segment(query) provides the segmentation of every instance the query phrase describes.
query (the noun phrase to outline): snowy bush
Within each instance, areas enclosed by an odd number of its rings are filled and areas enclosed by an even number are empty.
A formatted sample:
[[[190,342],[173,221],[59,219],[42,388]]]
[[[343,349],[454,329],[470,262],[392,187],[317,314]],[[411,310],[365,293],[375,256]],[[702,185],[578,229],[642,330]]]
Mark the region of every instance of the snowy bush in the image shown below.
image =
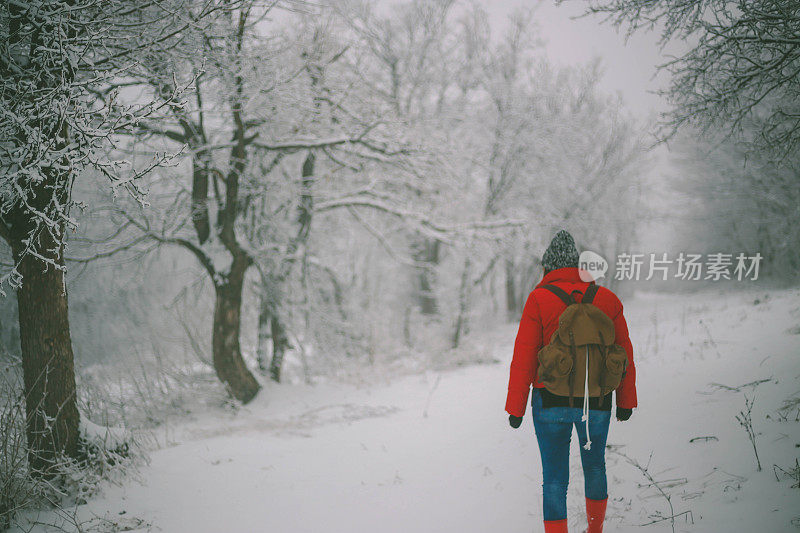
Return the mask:
[[[4,366],[0,372],[0,530],[7,528],[18,510],[27,506],[36,501],[37,488],[36,483],[27,476],[27,462],[25,442],[24,411],[24,401],[19,377],[10,366]]]
[[[210,365],[192,354],[163,354],[154,348],[151,354],[132,353],[126,361],[93,365],[78,372],[79,392],[78,402],[83,414],[99,424],[104,432],[106,426],[121,426],[136,434],[136,440],[148,439],[150,430],[164,426],[173,420],[185,418],[197,410],[206,407],[225,407],[232,405],[229,398]],[[113,441],[116,436],[111,433],[107,436]]]
[[[144,457],[132,434],[121,429],[105,427],[92,423],[84,414],[82,418],[79,459],[64,457],[57,460],[51,476],[44,477],[32,475],[29,467],[25,429],[25,405],[20,366],[17,361],[0,367],[0,531],[11,527],[26,510],[45,507],[58,509],[83,502],[98,492],[102,482],[119,482]]]

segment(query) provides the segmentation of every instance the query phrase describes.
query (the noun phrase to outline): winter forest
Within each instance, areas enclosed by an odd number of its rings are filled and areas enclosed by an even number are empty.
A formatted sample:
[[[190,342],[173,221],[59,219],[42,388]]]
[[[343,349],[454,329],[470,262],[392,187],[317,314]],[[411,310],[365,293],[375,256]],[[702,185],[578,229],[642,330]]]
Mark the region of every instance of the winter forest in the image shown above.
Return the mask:
[[[800,2],[787,0],[9,0],[0,7],[0,532],[440,532],[543,531],[543,467],[529,403],[521,428],[513,430],[504,407],[516,337],[526,321],[529,296],[550,269],[544,253],[559,229],[572,234],[584,272],[599,262],[593,279],[621,300],[635,360],[638,403],[628,421],[612,416],[605,451],[608,486],[605,531],[699,532],[797,531],[800,522]],[[565,529],[600,533],[584,506],[583,451],[572,437]]]

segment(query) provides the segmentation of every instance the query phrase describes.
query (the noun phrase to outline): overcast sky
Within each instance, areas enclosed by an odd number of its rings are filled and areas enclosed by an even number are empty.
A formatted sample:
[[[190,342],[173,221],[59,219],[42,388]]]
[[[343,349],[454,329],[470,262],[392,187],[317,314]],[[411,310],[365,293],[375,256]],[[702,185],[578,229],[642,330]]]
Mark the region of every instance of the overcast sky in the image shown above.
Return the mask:
[[[663,61],[657,42],[658,34],[636,34],[626,43],[624,34],[609,24],[601,24],[601,17],[595,16],[574,19],[585,9],[586,1],[575,0],[556,7],[554,0],[479,0],[491,16],[493,29],[498,33],[507,19],[508,14],[518,7],[535,9],[536,17],[540,30],[546,42],[547,57],[559,65],[573,65],[587,62],[596,57],[600,58],[605,71],[603,86],[608,91],[622,93],[629,108],[639,116],[645,119],[650,113],[663,111],[666,105],[660,97],[649,92],[659,89],[664,84],[664,75],[654,78],[657,65]]]
[[[547,57],[556,64],[567,66],[585,63],[599,57],[605,73],[601,82],[605,91],[622,93],[626,107],[640,119],[656,118],[657,114],[667,110],[665,99],[651,92],[665,87],[666,74],[656,75],[657,66],[665,61],[658,44],[658,33],[643,33],[634,35],[626,42],[625,35],[610,24],[601,23],[602,18],[597,16],[574,19],[583,13],[586,3],[582,0],[573,0],[556,7],[555,0],[478,0],[490,14],[493,31],[499,34],[509,14],[518,7],[535,9],[537,23],[544,38]],[[645,202],[649,205],[652,221],[642,225],[639,229],[643,242],[647,243],[648,252],[667,249],[674,236],[665,229],[662,216],[673,208],[675,197],[668,187],[669,177],[674,171],[669,165],[666,146],[661,145],[651,154],[652,160],[646,175],[641,176],[645,183]]]

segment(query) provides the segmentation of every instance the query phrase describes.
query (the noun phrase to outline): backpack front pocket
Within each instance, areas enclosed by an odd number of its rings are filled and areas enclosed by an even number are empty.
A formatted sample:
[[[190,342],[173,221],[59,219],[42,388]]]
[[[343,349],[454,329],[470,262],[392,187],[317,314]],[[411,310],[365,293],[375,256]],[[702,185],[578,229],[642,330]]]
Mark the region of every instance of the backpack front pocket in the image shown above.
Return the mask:
[[[557,344],[551,344],[546,346],[539,352],[538,357],[540,368],[539,374],[541,382],[547,385],[553,385],[558,382],[565,380],[572,370],[574,362],[568,347]]]
[[[622,346],[615,344],[608,347],[605,361],[602,386],[606,389],[616,389],[619,385],[628,363],[627,354]]]

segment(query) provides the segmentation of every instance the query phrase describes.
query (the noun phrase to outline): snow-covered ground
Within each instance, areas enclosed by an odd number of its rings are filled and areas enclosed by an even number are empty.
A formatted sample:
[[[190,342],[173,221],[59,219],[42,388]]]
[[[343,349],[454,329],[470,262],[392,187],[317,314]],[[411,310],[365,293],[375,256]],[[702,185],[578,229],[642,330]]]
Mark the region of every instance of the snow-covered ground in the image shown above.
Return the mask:
[[[530,411],[521,429],[510,429],[503,409],[515,326],[500,330],[473,334],[471,350],[489,351],[500,363],[426,373],[360,386],[336,384],[268,386],[258,399],[235,414],[208,413],[173,430],[170,445],[152,453],[150,464],[124,486],[106,486],[102,496],[79,508],[79,518],[102,517],[105,529],[175,532],[464,532],[541,532],[541,469]],[[800,528],[800,491],[772,465],[789,470],[800,453],[800,411],[779,411],[785,400],[800,392],[800,289],[788,291],[706,292],[677,296],[641,294],[625,303],[637,362],[639,407],[628,423],[612,420],[607,457],[610,499],[605,531],[673,531],[669,520],[642,526],[670,513],[669,502],[627,458],[644,465],[669,497],[676,515],[675,532],[783,532]],[[583,531],[583,489],[577,442],[573,437],[569,498],[570,530]],[[735,417],[745,406],[745,396],[755,399],[752,416],[762,471],[758,472],[752,446]]]

